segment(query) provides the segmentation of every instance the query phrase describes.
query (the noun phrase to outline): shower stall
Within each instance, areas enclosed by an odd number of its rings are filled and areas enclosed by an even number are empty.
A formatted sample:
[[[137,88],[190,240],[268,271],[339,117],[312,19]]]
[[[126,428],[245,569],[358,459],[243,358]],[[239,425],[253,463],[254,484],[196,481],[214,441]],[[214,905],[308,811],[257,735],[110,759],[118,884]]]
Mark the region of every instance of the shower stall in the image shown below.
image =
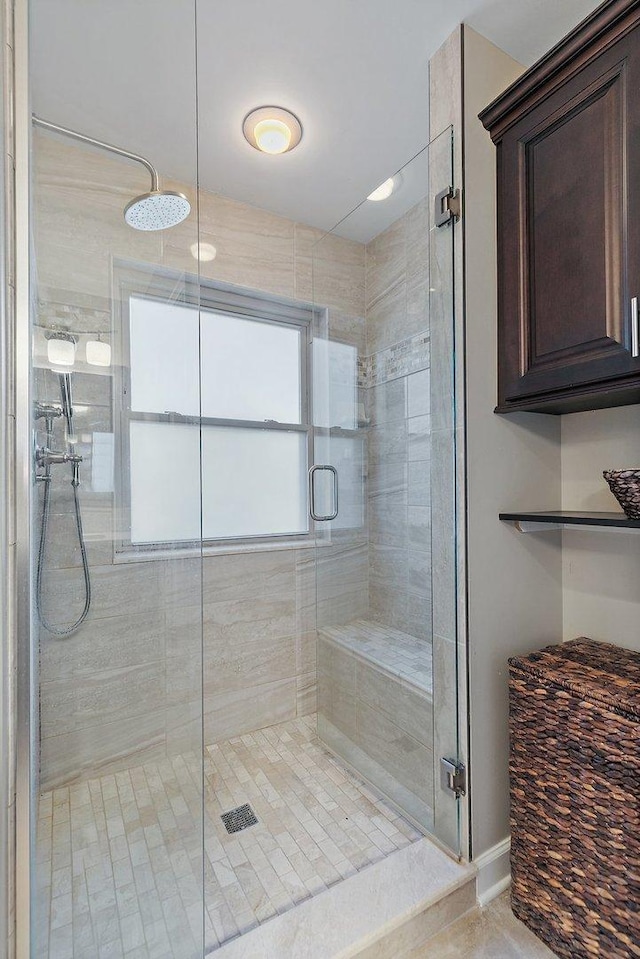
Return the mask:
[[[230,187],[216,162],[217,121],[202,74],[215,24],[206,5],[177,0],[152,9],[145,3],[120,8],[63,0],[30,0],[31,208],[29,420],[33,449],[26,521],[31,547],[23,576],[30,582],[21,639],[30,735],[19,756],[27,786],[21,826],[23,880],[31,889],[21,928],[32,956],[62,959],[114,956],[195,959],[210,953],[232,958],[234,946],[280,922],[296,923],[296,910],[431,839],[455,860],[467,857],[460,809],[464,790],[458,696],[454,271],[453,133],[445,128],[395,172],[393,194],[383,202],[367,200],[368,182],[332,230],[275,192],[273,206],[257,204],[253,190]],[[279,159],[254,154],[254,176],[287,178]],[[146,73],[138,70],[136,52],[147,42]]]

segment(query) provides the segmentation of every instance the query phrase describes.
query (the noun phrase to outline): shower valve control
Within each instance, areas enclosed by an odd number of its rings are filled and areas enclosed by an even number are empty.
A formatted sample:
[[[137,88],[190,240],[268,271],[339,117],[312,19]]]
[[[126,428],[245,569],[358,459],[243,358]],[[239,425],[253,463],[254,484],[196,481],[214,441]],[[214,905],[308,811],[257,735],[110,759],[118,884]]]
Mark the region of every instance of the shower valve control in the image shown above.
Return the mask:
[[[82,456],[76,454],[51,450],[46,447],[37,447],[35,454],[36,463],[37,467],[45,467],[60,464],[70,463],[75,466],[82,462]]]

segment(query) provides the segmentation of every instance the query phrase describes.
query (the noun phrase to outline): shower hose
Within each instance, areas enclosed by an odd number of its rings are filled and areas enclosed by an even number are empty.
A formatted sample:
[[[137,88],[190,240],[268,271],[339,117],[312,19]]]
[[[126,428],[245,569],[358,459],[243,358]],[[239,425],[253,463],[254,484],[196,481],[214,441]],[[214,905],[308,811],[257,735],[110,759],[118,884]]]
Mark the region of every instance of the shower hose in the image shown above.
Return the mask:
[[[91,603],[91,586],[78,493],[79,481],[77,471],[77,466],[72,466],[72,477],[71,484],[73,489],[74,507],[77,533],[81,554],[85,591],[85,601],[83,611],[77,620],[70,625],[62,627],[51,624],[45,617],[43,611],[43,586],[46,545],[50,511],[51,468],[47,464],[43,478],[44,485],[41,526],[37,562],[36,591],[36,607],[39,619],[43,627],[52,634],[61,637],[69,636],[78,629],[85,619],[89,611]]]

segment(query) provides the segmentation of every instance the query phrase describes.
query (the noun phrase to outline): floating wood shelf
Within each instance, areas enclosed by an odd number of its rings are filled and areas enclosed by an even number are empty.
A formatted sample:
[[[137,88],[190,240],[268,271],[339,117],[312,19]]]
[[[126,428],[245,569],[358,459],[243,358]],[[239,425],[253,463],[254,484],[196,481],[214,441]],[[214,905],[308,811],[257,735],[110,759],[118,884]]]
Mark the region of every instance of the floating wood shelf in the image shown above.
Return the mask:
[[[541,512],[507,512],[499,514],[500,520],[513,523],[522,532],[534,532],[571,527],[595,527],[610,530],[640,531],[640,519],[630,519],[620,512],[582,512],[560,511],[545,511]]]

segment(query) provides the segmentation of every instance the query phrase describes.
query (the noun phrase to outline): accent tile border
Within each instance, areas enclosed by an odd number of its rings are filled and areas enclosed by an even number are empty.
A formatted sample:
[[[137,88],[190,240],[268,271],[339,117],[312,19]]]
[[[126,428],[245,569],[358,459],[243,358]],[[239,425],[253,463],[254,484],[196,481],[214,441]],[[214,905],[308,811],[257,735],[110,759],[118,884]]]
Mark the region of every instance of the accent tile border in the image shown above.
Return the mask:
[[[430,332],[426,331],[405,339],[383,350],[368,356],[362,356],[358,358],[358,384],[360,388],[370,388],[430,367]]]

